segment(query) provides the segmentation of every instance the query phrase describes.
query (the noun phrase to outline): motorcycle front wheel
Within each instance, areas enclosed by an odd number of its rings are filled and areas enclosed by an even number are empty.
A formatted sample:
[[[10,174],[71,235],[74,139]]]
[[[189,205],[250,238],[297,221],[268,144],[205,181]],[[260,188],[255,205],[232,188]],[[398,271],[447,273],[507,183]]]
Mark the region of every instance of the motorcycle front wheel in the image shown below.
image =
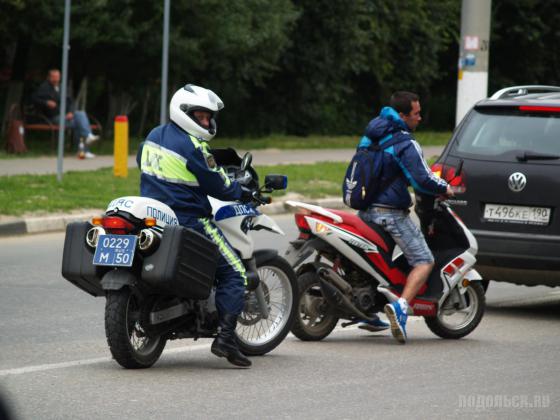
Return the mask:
[[[284,258],[277,256],[257,267],[260,283],[269,312],[266,318],[262,316],[255,290],[246,293],[243,312],[239,315],[236,333],[240,350],[246,355],[251,356],[263,355],[271,351],[279,345],[289,332],[294,318],[297,294],[297,283],[294,271]]]
[[[425,317],[425,321],[430,330],[435,334],[442,338],[449,339],[459,339],[471,333],[478,325],[482,319],[485,307],[485,294],[483,286],[478,282],[471,282],[465,292],[466,307],[462,309],[446,308],[446,302],[443,303],[442,308],[439,309],[436,317]]]
[[[166,344],[166,340],[159,336],[148,336],[142,328],[140,323],[141,307],[142,303],[139,298],[132,294],[128,286],[121,289],[107,292],[105,311],[105,328],[108,345],[113,358],[124,368],[132,369],[147,368],[153,365],[159,358]]]
[[[337,325],[339,318],[327,312],[326,309],[328,305],[321,291],[320,284],[320,280],[316,272],[310,271],[302,274],[298,277],[299,291],[299,300],[296,315],[292,329],[292,333],[298,338],[303,341],[318,341],[328,336]]]

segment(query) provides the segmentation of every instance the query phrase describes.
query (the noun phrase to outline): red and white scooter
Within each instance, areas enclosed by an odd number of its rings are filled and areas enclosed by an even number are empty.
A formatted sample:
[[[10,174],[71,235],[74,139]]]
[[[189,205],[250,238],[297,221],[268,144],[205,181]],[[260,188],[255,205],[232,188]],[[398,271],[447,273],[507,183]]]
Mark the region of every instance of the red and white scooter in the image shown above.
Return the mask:
[[[298,239],[292,242],[285,256],[288,261],[297,271],[300,292],[299,309],[292,331],[301,340],[320,340],[329,335],[340,319],[345,319],[344,327],[365,320],[371,320],[373,315],[382,310],[385,304],[396,300],[400,297],[410,268],[404,256],[389,234],[380,227],[372,228],[353,213],[325,208],[300,202],[288,201],[289,205],[297,208],[295,220],[300,232]],[[478,247],[476,239],[443,198],[417,194],[415,209],[428,244],[435,258],[435,266],[427,281],[410,305],[409,315],[423,316],[430,330],[442,338],[461,338],[472,332],[480,322],[485,309],[485,295],[480,276],[473,268]]]

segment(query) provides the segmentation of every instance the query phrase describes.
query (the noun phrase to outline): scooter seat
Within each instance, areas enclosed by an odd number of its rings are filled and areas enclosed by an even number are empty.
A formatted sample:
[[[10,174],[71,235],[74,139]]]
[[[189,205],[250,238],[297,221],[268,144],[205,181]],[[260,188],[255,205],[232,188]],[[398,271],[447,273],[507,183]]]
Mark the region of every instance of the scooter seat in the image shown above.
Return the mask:
[[[354,214],[343,211],[331,209],[327,210],[339,216],[343,219],[343,223],[354,227],[357,231],[359,233],[382,249],[385,252],[391,255],[395,246],[395,243],[391,236],[380,227],[372,227],[363,221],[361,218]]]

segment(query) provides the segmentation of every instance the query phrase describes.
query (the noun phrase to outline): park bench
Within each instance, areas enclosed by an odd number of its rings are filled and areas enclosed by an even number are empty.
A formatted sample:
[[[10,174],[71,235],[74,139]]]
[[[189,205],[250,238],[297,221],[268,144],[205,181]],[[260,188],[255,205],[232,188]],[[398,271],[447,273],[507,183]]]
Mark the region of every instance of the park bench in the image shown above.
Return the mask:
[[[51,145],[54,149],[57,142],[58,134],[60,127],[58,124],[54,123],[32,105],[23,105],[13,104],[10,110],[10,114],[14,116],[13,118],[18,115],[23,122],[23,127],[25,132],[32,131],[46,132],[50,134]],[[95,117],[88,113],[88,117],[90,121],[92,131],[97,134],[102,135],[102,125]],[[71,140],[72,137],[72,131],[71,127],[66,126],[66,133]],[[72,144],[72,142],[64,142],[67,143]]]

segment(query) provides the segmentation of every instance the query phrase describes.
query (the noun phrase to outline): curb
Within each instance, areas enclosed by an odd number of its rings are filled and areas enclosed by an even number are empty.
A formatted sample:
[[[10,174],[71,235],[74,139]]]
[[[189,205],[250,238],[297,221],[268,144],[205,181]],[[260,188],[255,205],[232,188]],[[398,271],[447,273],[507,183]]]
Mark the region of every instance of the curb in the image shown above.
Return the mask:
[[[41,217],[18,218],[5,222],[0,222],[0,238],[12,236],[19,236],[29,234],[64,231],[69,223],[86,221],[103,213],[103,209],[84,213],[60,215],[52,215]],[[301,201],[312,204],[334,209],[350,209],[344,205],[340,198],[334,198],[333,197],[320,199],[294,199],[294,201]],[[293,213],[295,209],[285,203],[288,200],[275,202],[261,208],[261,212],[268,215],[275,215]]]

